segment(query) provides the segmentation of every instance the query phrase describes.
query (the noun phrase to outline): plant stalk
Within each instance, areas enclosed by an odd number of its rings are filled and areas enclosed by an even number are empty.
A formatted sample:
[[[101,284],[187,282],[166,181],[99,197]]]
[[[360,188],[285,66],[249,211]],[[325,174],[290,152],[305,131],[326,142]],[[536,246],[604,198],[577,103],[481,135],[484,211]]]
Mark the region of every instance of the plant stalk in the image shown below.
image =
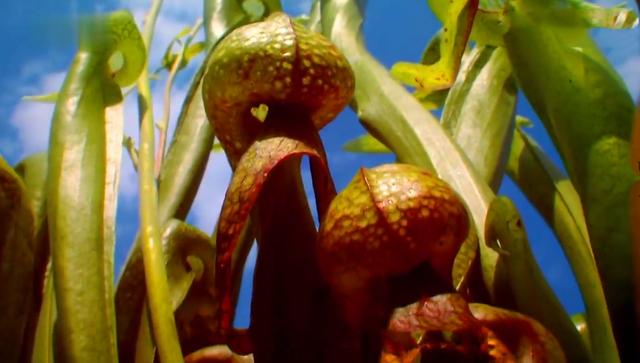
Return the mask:
[[[151,92],[149,82],[148,67],[145,67],[138,80],[138,100],[140,116],[139,184],[140,202],[141,244],[142,249],[149,307],[154,339],[158,349],[160,361],[164,363],[182,362],[183,358],[178,338],[172,306],[168,303],[170,297],[160,236],[157,209],[157,191],[155,182],[154,163],[154,128]],[[163,0],[154,0],[144,26],[143,37],[146,48],[150,49],[154,28],[160,8]]]
[[[155,173],[156,177],[159,176],[163,160],[165,154],[166,142],[171,111],[171,92],[177,73],[184,58],[185,53],[196,34],[202,26],[202,19],[198,19],[192,27],[187,35],[181,50],[178,53],[170,69],[165,86],[163,97],[163,112],[162,117],[158,125],[159,133],[160,131],[158,146],[155,159]]]

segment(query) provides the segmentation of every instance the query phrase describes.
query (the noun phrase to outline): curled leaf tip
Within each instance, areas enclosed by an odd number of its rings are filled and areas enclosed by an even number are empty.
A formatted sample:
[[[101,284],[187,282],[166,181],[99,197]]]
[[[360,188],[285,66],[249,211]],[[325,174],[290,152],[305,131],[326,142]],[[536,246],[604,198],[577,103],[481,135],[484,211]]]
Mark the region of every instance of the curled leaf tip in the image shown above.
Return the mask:
[[[145,64],[146,56],[146,49],[133,17],[130,12],[121,10],[98,16],[87,17],[81,21],[80,44],[80,49],[105,54],[104,71],[104,76],[112,80],[121,87],[129,86],[136,81]]]

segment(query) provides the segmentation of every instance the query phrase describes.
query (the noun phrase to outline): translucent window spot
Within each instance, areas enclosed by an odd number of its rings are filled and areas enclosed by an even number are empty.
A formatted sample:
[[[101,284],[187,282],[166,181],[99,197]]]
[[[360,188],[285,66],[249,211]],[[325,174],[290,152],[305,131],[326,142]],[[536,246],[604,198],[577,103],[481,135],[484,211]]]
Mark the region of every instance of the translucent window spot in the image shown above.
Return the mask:
[[[108,63],[110,74],[114,75],[123,69],[125,65],[125,61],[123,53],[120,51],[115,51],[110,57],[108,61]]]

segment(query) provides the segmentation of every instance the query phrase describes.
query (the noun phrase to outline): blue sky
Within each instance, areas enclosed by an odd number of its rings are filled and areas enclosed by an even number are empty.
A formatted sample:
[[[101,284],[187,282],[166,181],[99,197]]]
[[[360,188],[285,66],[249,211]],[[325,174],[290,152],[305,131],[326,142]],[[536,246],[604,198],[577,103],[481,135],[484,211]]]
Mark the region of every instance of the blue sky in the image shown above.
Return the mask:
[[[62,2],[28,0],[7,2],[0,23],[0,37],[5,50],[0,65],[0,81],[3,91],[0,95],[0,153],[12,164],[31,153],[46,150],[53,106],[19,101],[22,96],[52,92],[60,86],[75,49],[74,22],[79,15],[124,8],[131,10],[140,24],[149,4],[148,0],[99,1],[94,3],[74,0]],[[440,25],[430,12],[425,1],[403,1],[369,0],[365,25],[365,40],[370,51],[387,67],[398,61],[417,61],[425,45]],[[533,249],[547,277],[567,309],[572,313],[584,310],[578,290],[566,261],[553,236],[540,217],[510,181],[505,180],[500,192],[513,198],[523,214]],[[342,152],[341,145],[364,132],[353,113],[347,110],[321,132],[329,157],[330,166],[338,188],[344,187],[360,166],[373,166],[394,160],[391,156],[364,156]],[[594,36],[636,97],[640,88],[640,34],[638,29],[621,31],[595,30]],[[212,156],[195,203],[188,218],[189,222],[208,232],[213,230],[230,175],[230,170],[223,156],[217,154]],[[151,68],[155,69],[167,44],[181,29],[194,23],[201,14],[202,0],[165,0],[151,54]],[[137,227],[137,196],[136,175],[126,154],[123,161],[119,202],[116,259],[120,263],[125,259]],[[546,134],[525,99],[521,97],[517,112],[537,122],[529,133],[560,163]],[[179,75],[172,96],[172,120],[177,114],[194,70],[192,65]],[[247,325],[250,278],[254,263],[250,261],[247,265],[246,280],[242,288],[238,324]],[[137,139],[137,111],[133,96],[125,101],[125,133]],[[285,10],[294,16],[307,11],[311,0],[282,0]],[[155,115],[160,115],[163,79],[153,85]],[[595,1],[605,5],[616,5],[618,0]],[[199,64],[201,57],[193,61]],[[627,1],[633,7],[635,2]]]

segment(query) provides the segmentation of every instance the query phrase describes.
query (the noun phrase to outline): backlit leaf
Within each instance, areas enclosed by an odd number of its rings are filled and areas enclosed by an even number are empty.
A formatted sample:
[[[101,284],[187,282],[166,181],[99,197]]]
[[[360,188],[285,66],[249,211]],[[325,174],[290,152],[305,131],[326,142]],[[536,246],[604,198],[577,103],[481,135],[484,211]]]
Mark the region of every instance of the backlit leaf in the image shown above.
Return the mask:
[[[449,1],[450,5],[447,11],[443,29],[440,35],[439,58],[434,64],[415,64],[403,62],[396,63],[391,69],[392,76],[403,83],[416,88],[423,93],[421,97],[434,91],[449,88],[455,80],[471,29],[478,4],[478,0],[457,0]]]
[[[498,297],[498,305],[515,310],[534,318],[555,335],[567,356],[568,360],[572,362],[577,361],[585,362],[590,361],[590,355],[585,344],[568,315],[547,282],[531,251],[524,225],[517,209],[508,198],[500,196],[494,199],[489,209],[485,226],[487,242],[495,249],[499,251],[498,274],[497,282],[500,293]]]
[[[385,145],[369,134],[368,133],[359,137],[348,142],[343,146],[343,150],[352,152],[357,153],[391,153],[391,150],[385,146]]]
[[[522,128],[518,127],[515,134],[506,171],[540,213],[557,237],[559,242],[569,261],[581,291],[586,307],[586,318],[594,333],[589,339],[591,345],[605,346],[614,342],[606,303],[593,254],[580,199],[571,182]]]

